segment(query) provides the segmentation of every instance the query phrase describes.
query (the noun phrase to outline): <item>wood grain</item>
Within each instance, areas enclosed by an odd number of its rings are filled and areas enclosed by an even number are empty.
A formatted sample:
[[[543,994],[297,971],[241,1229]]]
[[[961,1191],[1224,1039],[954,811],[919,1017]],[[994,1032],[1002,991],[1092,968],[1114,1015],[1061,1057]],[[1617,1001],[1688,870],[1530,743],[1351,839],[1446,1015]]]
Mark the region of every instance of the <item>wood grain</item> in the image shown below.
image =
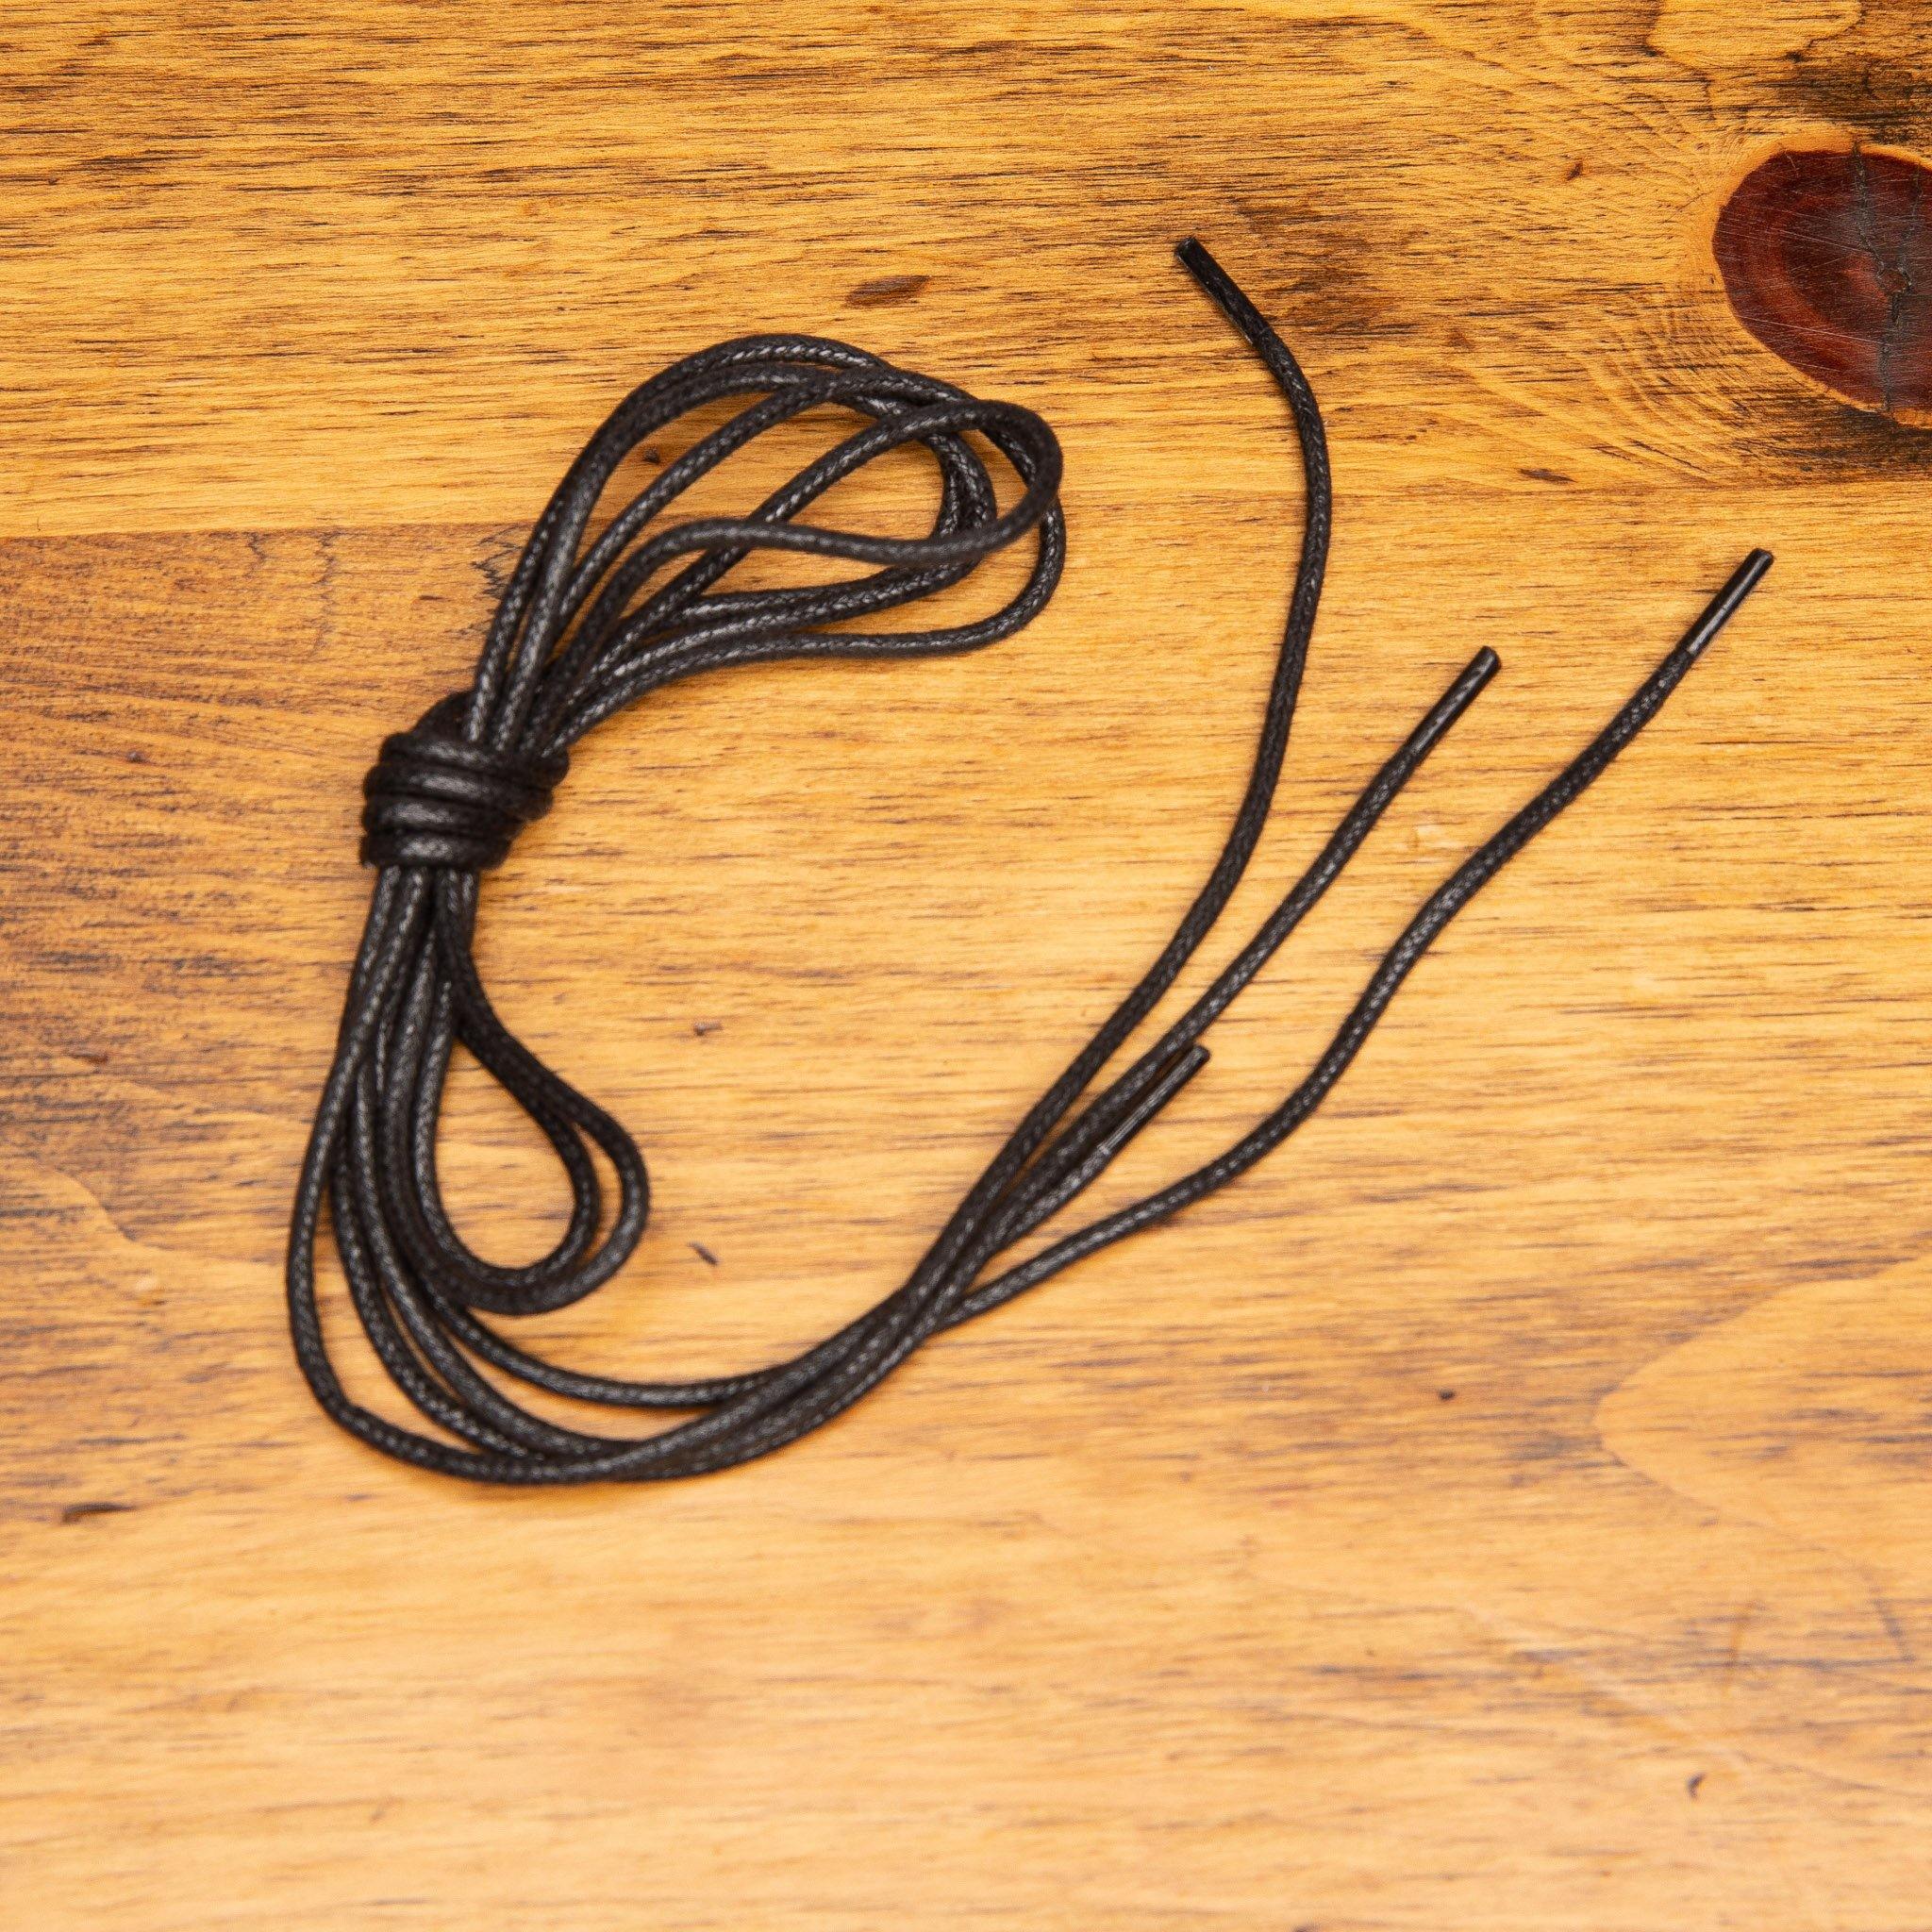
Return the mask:
[[[1344,0],[1074,6],[386,8],[361,0],[280,20],[221,7],[0,8],[8,116],[0,191],[0,714],[11,741],[0,880],[0,1906],[32,1932],[414,1928],[1314,1927],[1323,1932],[1924,1932],[1932,1924],[1932,1283],[1925,1250],[1932,591],[1921,432],[1824,396],[1738,325],[1709,252],[1730,190],[1782,146],[1928,147],[1917,0],[1520,8]],[[1224,1141],[1294,1079],[1407,910],[1598,723],[1754,541],[1779,554],[1768,585],[1636,750],[1447,937],[1318,1121],[1238,1190],[926,1354],[823,1438],[738,1474],[655,1492],[477,1494],[382,1464],[327,1428],[288,1360],[278,1275],[287,1200],[368,884],[353,864],[358,780],[379,738],[462,677],[519,533],[601,411],[670,356],[755,325],[824,329],[1046,411],[1067,442],[1072,565],[1052,609],[992,655],[928,666],[795,668],[682,688],[600,733],[490,891],[483,965],[514,1024],[642,1137],[660,1207],[630,1274],[540,1331],[579,1360],[685,1370],[758,1362],[876,1297],[1186,903],[1239,793],[1299,524],[1291,444],[1264,382],[1166,255],[1191,229],[1224,256],[1303,353],[1331,418],[1341,507],[1333,575],[1278,811],[1218,964],[1410,719],[1480,642],[1507,670],[1287,955],[1225,1023],[1214,1067],[1124,1165],[1117,1199]],[[442,1138],[454,1197],[492,1252],[533,1251],[557,1211],[541,1155],[467,1076]],[[853,516],[906,517],[906,475],[854,485]]]

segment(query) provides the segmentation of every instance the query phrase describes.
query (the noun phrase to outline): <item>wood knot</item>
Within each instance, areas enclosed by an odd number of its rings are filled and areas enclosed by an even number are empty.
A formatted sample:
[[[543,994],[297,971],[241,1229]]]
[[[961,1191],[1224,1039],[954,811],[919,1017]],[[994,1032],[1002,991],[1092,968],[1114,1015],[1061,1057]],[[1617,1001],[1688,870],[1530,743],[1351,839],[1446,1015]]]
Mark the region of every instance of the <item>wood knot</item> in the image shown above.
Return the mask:
[[[1906,156],[1857,149],[1786,151],[1758,165],[1734,191],[1718,219],[1712,249],[1732,308],[1747,331],[1790,365],[1854,403],[1912,424],[1932,425],[1932,232],[1925,218],[1932,208],[1931,167]]]

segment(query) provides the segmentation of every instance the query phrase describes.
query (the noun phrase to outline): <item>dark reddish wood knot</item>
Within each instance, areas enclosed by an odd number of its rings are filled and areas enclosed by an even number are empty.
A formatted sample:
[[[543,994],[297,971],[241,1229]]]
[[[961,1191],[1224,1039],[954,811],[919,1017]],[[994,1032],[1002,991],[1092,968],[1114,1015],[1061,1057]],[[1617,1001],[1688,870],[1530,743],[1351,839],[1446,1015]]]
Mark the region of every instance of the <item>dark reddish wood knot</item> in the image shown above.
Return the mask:
[[[1790,365],[1846,398],[1907,421],[1932,425],[1932,168],[1904,156],[1857,150],[1782,152],[1758,166],[1737,187],[1719,218],[1712,246],[1731,305],[1747,331]]]

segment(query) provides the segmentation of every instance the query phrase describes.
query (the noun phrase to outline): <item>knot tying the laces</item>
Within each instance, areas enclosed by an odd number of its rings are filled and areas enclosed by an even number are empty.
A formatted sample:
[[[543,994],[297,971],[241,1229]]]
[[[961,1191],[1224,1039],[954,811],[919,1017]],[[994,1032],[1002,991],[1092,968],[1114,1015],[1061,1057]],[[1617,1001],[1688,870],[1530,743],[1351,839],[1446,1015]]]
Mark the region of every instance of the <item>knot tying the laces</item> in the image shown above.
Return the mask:
[[[461,734],[472,693],[458,691],[435,703],[410,731],[389,736],[364,781],[362,862],[377,867],[443,867],[474,874],[502,864],[519,830],[549,810],[554,791],[570,768],[567,751],[531,752],[513,746],[503,750],[469,741]]]

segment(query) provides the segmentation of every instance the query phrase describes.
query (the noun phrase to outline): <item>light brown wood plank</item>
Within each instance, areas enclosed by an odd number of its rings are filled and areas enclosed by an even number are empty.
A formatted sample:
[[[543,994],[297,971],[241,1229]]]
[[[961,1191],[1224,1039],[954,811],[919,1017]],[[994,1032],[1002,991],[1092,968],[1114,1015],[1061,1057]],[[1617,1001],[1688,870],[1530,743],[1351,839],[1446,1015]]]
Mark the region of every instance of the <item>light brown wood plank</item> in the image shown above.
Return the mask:
[[[573,3],[534,10],[337,7],[275,31],[230,8],[112,8],[73,25],[1,10],[8,140],[0,160],[0,717],[12,741],[0,881],[0,1905],[34,1932],[428,1928],[1311,1927],[1324,1932],[1925,1932],[1932,1880],[1927,1025],[1932,1020],[1926,437],[1824,396],[1736,325],[1708,256],[1727,189],[1774,145],[1826,137],[1924,147],[1919,5],[1613,6],[685,7],[660,13]],[[658,1210],[628,1274],[536,1330],[573,1360],[676,1372],[763,1361],[885,1293],[1012,1122],[1161,941],[1213,855],[1243,777],[1300,525],[1293,449],[1266,381],[1165,255],[1191,229],[1216,246],[1302,352],[1331,416],[1340,501],[1334,568],[1274,824],[1206,970],[1243,938],[1405,727],[1481,643],[1507,666],[1330,899],[1216,1035],[1216,1063],[1105,1186],[1113,1202],[1213,1149],[1292,1084],[1413,904],[1596,727],[1753,541],[1779,554],[1767,585],[1626,759],[1449,933],[1321,1116],[1236,1190],[932,1349],[822,1437],[744,1472],[658,1491],[474,1493],[369,1457],[316,1414],[287,1354],[279,1275],[288,1198],[368,889],[353,859],[359,778],[380,738],[464,677],[520,533],[602,411],[669,357],[749,326],[822,328],[1045,411],[1067,443],[1071,568],[1049,612],[993,654],[928,665],[788,667],[672,691],[587,741],[558,806],[488,886],[482,964],[508,1019],[642,1139]],[[553,1179],[518,1122],[461,1077],[443,1143],[464,1225],[513,1255],[554,1226]],[[924,488],[912,463],[847,487],[844,514],[906,528]]]

